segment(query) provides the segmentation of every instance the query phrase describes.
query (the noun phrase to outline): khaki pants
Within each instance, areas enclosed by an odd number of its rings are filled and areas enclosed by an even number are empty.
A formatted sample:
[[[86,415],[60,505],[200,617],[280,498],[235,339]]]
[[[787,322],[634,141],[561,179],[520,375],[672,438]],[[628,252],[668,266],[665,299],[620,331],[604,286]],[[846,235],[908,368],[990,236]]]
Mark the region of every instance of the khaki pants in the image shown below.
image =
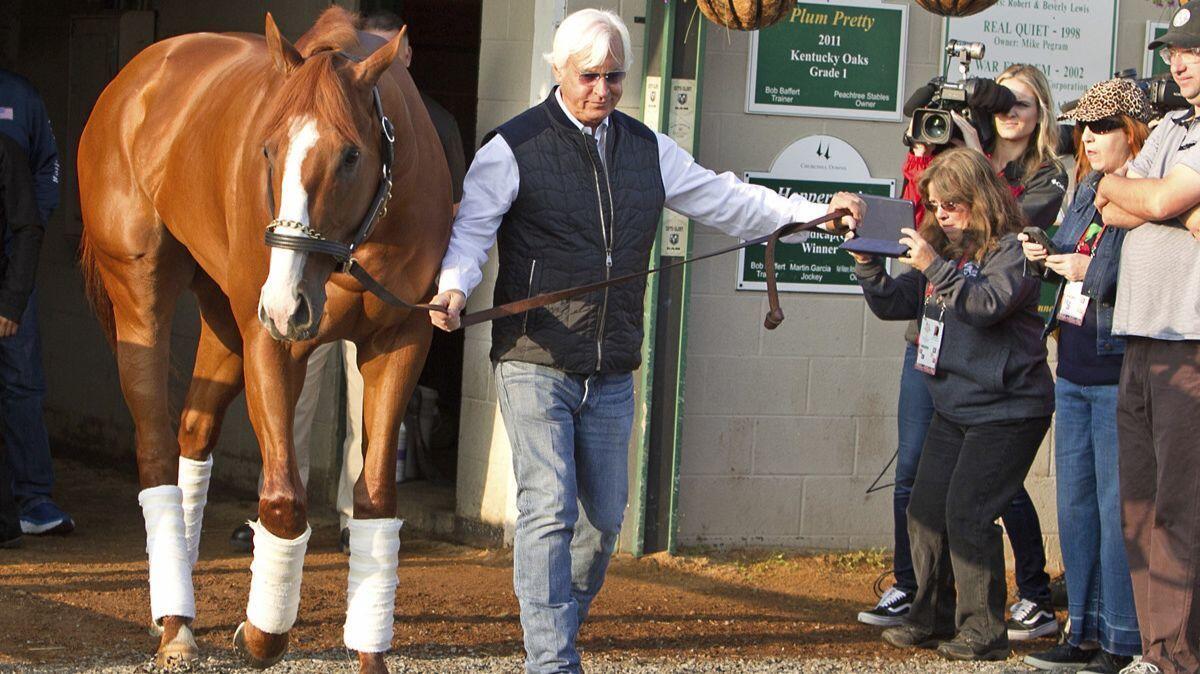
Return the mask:
[[[303,484],[307,487],[310,469],[310,452],[313,421],[320,394],[322,377],[329,357],[343,358],[347,389],[345,414],[346,418],[342,466],[338,488],[337,505],[341,527],[345,528],[353,513],[353,488],[363,468],[362,436],[363,379],[357,365],[356,345],[348,340],[319,345],[310,356],[304,384],[296,406],[293,429],[297,463]],[[259,485],[261,490],[262,478],[260,474]]]
[[[1122,509],[1122,524],[1145,660],[1158,666],[1166,674],[1200,673],[1200,520],[1200,342],[1129,338],[1119,386],[1118,411],[1119,466]]]

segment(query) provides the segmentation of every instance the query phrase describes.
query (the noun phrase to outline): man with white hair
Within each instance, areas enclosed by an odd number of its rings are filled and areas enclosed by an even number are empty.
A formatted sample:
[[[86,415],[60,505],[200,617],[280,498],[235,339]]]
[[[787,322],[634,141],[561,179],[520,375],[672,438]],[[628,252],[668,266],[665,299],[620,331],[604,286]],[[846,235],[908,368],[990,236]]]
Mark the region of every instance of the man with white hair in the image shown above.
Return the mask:
[[[558,84],[546,100],[490,132],[467,172],[462,200],[433,302],[447,308],[447,314],[431,313],[434,324],[445,330],[457,329],[467,295],[479,284],[489,249],[499,240],[499,270],[494,295],[495,304],[647,270],[663,206],[736,236],[751,239],[791,222],[812,220],[836,208],[849,208],[852,227],[865,209],[859,197],[840,192],[828,207],[742,183],[730,173],[718,175],[696,164],[674,141],[615,110],[631,60],[630,34],[619,16],[589,8],[567,16],[554,35],[553,52],[547,56]],[[520,604],[528,673],[579,672],[576,634],[602,584],[626,508],[628,447],[634,410],[632,372],[640,365],[645,281],[624,284],[494,322],[491,349],[500,406],[512,447],[519,513],[514,540],[514,588]]]

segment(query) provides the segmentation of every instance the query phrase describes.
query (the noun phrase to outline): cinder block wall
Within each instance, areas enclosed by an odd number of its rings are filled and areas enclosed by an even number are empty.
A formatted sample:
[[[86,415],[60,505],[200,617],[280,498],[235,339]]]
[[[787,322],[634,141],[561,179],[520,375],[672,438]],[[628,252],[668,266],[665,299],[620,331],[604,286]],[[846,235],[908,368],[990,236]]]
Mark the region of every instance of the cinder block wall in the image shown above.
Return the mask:
[[[864,491],[890,458],[897,442],[895,411],[903,347],[903,324],[878,321],[857,296],[785,294],[781,302],[789,320],[770,334],[760,327],[766,308],[764,292],[735,292],[736,260],[726,257],[693,268],[680,491],[680,540],[682,544],[761,545],[814,548],[854,548],[892,544],[891,489],[867,496]],[[744,114],[749,41],[746,33],[712,29],[707,40],[698,161],[714,170],[766,171],[782,148],[810,134],[828,134],[847,140],[863,155],[874,177],[899,180],[904,148],[899,144],[902,124]],[[906,88],[908,92],[934,75],[941,60],[942,21],[910,2]],[[1126,0],[1118,8],[1117,68],[1141,68],[1146,20],[1169,20],[1170,13],[1145,2]],[[1040,512],[1052,565],[1059,563],[1052,444],[1046,440],[1026,483]],[[729,244],[726,237],[700,227],[694,240],[697,253]]]

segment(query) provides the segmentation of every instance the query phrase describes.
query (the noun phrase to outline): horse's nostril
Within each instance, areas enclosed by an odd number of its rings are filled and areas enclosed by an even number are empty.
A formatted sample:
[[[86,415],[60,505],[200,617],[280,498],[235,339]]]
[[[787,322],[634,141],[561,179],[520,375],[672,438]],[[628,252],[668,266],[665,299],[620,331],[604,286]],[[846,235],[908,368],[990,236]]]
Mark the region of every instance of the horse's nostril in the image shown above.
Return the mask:
[[[300,293],[298,297],[299,302],[296,310],[293,316],[293,325],[298,329],[302,330],[310,327],[312,320],[312,314],[310,302],[304,293]]]

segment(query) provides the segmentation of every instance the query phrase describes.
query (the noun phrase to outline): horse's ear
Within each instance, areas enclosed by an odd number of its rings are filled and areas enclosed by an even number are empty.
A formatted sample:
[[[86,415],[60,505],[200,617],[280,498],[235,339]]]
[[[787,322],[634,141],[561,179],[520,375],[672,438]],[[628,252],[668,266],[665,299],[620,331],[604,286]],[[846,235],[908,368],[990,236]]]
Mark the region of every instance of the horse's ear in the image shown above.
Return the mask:
[[[385,71],[392,65],[399,53],[404,43],[407,27],[405,25],[390,41],[373,52],[361,62],[354,66],[354,80],[365,87],[374,86]]]
[[[269,51],[271,55],[276,68],[280,73],[286,75],[301,65],[304,59],[290,42],[280,34],[272,15],[268,12],[266,16],[265,34]]]

